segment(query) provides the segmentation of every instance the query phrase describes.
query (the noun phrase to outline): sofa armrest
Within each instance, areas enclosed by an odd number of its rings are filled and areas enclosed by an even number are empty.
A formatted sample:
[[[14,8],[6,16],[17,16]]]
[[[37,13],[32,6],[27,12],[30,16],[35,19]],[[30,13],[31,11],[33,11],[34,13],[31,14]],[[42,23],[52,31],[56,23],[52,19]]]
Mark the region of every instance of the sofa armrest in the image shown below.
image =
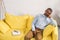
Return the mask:
[[[47,37],[48,36],[54,31],[55,27],[53,25],[50,25],[46,26],[46,27],[43,32],[43,37]]]
[[[53,40],[58,40],[58,27],[55,27],[54,31],[52,32],[52,36]]]
[[[26,36],[27,34],[31,29],[32,28],[30,28],[26,28],[25,33]]]
[[[25,35],[27,35],[27,34],[32,28],[32,22],[34,18],[33,16],[29,16],[28,20],[27,21],[27,26],[25,30]]]

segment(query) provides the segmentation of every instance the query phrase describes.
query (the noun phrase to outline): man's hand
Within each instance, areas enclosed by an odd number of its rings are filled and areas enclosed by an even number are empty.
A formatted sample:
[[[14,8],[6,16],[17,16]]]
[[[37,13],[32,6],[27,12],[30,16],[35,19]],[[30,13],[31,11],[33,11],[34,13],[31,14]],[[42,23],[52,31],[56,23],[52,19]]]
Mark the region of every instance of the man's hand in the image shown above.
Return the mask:
[[[33,31],[34,37],[36,35],[36,31]]]

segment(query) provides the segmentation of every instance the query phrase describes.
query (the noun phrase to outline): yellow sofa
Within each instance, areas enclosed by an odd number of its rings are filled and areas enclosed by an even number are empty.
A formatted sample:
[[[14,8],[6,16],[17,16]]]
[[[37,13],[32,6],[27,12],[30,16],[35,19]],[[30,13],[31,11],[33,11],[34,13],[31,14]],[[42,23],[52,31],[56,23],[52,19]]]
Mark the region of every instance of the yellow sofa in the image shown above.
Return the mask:
[[[26,15],[22,16],[24,15],[20,16],[16,16],[6,13],[5,16],[6,16],[4,20],[0,20],[0,40],[24,40],[25,35],[27,35],[27,34],[31,29],[31,25],[34,18],[33,16]],[[52,25],[49,25],[44,29],[43,34],[43,39],[41,40],[58,40],[58,27],[56,25],[56,27]],[[12,32],[15,30],[17,30],[21,33],[18,35],[12,35]],[[33,37],[31,40],[35,40]]]

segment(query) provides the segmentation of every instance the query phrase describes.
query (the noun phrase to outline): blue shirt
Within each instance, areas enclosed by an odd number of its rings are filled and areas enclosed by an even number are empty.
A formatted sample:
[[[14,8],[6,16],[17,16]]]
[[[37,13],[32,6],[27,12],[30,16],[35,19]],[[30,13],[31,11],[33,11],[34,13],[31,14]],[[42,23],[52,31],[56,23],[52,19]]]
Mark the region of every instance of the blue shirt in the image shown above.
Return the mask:
[[[39,14],[38,17],[37,15],[33,21],[32,26],[32,31],[35,31],[35,27],[40,29],[44,29],[46,25],[51,24],[56,26],[56,21],[54,21],[54,19],[46,17],[44,14]]]

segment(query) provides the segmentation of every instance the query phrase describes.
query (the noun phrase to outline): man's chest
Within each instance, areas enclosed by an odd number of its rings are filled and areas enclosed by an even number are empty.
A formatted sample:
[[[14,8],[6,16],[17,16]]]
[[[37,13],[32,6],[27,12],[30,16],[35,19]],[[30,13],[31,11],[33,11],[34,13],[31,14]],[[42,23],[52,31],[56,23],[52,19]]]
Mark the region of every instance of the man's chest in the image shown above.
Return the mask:
[[[51,23],[51,19],[49,18],[39,18],[38,21],[39,23],[44,24]]]

